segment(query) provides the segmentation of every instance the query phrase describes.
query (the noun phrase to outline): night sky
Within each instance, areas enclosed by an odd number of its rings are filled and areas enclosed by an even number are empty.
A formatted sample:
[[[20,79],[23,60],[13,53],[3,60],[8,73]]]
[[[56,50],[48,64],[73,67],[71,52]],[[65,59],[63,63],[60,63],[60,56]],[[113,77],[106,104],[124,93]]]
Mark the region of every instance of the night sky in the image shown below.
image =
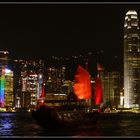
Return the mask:
[[[64,57],[75,55],[86,54],[89,52],[101,52],[99,55],[101,63],[108,69],[114,68],[116,69],[122,67],[123,59],[123,34],[124,18],[127,10],[132,9],[136,10],[140,17],[140,5],[138,4],[134,5],[130,4],[89,4],[52,4],[43,4],[38,4],[0,4],[0,50],[9,50],[11,58],[46,58],[49,56],[66,56]]]

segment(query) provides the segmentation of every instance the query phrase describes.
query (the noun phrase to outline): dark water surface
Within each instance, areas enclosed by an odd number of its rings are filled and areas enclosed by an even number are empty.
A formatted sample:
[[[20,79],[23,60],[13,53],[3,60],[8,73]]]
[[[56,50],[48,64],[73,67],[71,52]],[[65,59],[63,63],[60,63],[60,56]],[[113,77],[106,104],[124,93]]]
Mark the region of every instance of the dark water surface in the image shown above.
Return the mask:
[[[65,130],[60,130],[62,129],[56,130],[47,130],[38,125],[36,121],[32,118],[31,113],[0,113],[0,136],[1,138],[10,137],[22,137],[24,138],[29,137],[33,138],[40,137],[57,137],[55,138],[62,137],[89,137],[135,137],[139,137],[140,135],[140,114],[105,114],[96,125],[95,126],[94,124],[92,128],[87,126],[85,128],[81,129],[77,129],[71,130],[73,129]]]

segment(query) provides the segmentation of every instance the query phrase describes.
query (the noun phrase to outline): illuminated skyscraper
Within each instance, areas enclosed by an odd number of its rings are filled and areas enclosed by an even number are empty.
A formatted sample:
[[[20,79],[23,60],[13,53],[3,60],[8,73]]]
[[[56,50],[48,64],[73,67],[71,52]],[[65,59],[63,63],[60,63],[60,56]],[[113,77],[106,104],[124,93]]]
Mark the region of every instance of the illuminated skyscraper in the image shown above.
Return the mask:
[[[134,10],[129,10],[126,14],[125,18],[124,27],[124,108],[139,108],[140,100],[139,102],[140,86],[140,54],[139,37],[139,22],[137,12]]]
[[[4,107],[8,110],[6,111],[11,111],[14,106],[13,101],[14,100],[13,97],[14,97],[13,92],[13,71],[7,68],[5,68],[4,71]]]
[[[0,107],[2,107],[3,109],[4,105],[4,97],[5,96],[4,93],[5,95],[4,90],[5,86],[4,88],[5,80],[5,68],[6,68],[8,64],[8,60],[9,52],[7,51],[0,51]]]

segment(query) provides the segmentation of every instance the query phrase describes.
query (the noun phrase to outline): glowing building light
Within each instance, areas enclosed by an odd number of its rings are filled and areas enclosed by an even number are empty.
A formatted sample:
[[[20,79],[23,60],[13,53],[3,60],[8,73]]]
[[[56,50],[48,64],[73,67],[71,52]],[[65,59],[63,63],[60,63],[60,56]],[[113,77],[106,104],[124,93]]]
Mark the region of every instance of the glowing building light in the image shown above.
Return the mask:
[[[66,94],[55,94],[53,95],[58,96],[62,95],[67,96]]]
[[[127,29],[130,29],[131,27],[132,26],[127,26]]]
[[[134,10],[130,10],[126,13],[126,17],[128,15],[137,15],[137,12]]]
[[[138,23],[132,23],[131,26],[138,26]]]
[[[124,27],[127,27],[127,23],[126,24],[125,22]]]
[[[135,15],[131,15],[131,18],[136,19],[137,19],[137,16]]]
[[[128,16],[126,16],[125,19],[126,21],[128,18]]]
[[[4,85],[5,81],[4,83],[5,79],[3,74],[2,74],[0,82],[0,106],[3,107],[4,107]]]
[[[39,76],[40,80],[42,77],[41,73]]]
[[[5,70],[5,74],[7,74],[11,73],[11,70],[6,68]]]
[[[43,75],[41,74],[39,74],[38,80],[37,93],[37,99],[41,98],[42,93],[42,89],[43,79]]]

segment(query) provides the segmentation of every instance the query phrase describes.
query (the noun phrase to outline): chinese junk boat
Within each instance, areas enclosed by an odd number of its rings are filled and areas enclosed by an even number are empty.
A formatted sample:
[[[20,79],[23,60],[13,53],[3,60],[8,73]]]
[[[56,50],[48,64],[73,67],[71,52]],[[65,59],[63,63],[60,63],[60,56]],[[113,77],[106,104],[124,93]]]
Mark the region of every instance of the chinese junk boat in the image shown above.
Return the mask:
[[[95,79],[94,88],[94,99],[95,103],[94,104],[99,107],[95,109],[93,109],[92,94],[92,92],[90,76],[87,70],[83,68],[83,67],[79,65],[76,72],[74,84],[74,92],[78,100],[79,101],[84,100],[85,104],[85,105],[84,109],[64,110],[57,109],[54,107],[49,107],[46,105],[45,104],[40,106],[39,108],[36,108],[36,110],[32,110],[32,115],[35,120],[42,126],[48,128],[67,128],[65,127],[71,128],[69,127],[75,128],[79,127],[82,128],[82,126],[87,125],[93,125],[97,123],[101,116],[103,111],[102,102],[102,92],[99,74]]]

